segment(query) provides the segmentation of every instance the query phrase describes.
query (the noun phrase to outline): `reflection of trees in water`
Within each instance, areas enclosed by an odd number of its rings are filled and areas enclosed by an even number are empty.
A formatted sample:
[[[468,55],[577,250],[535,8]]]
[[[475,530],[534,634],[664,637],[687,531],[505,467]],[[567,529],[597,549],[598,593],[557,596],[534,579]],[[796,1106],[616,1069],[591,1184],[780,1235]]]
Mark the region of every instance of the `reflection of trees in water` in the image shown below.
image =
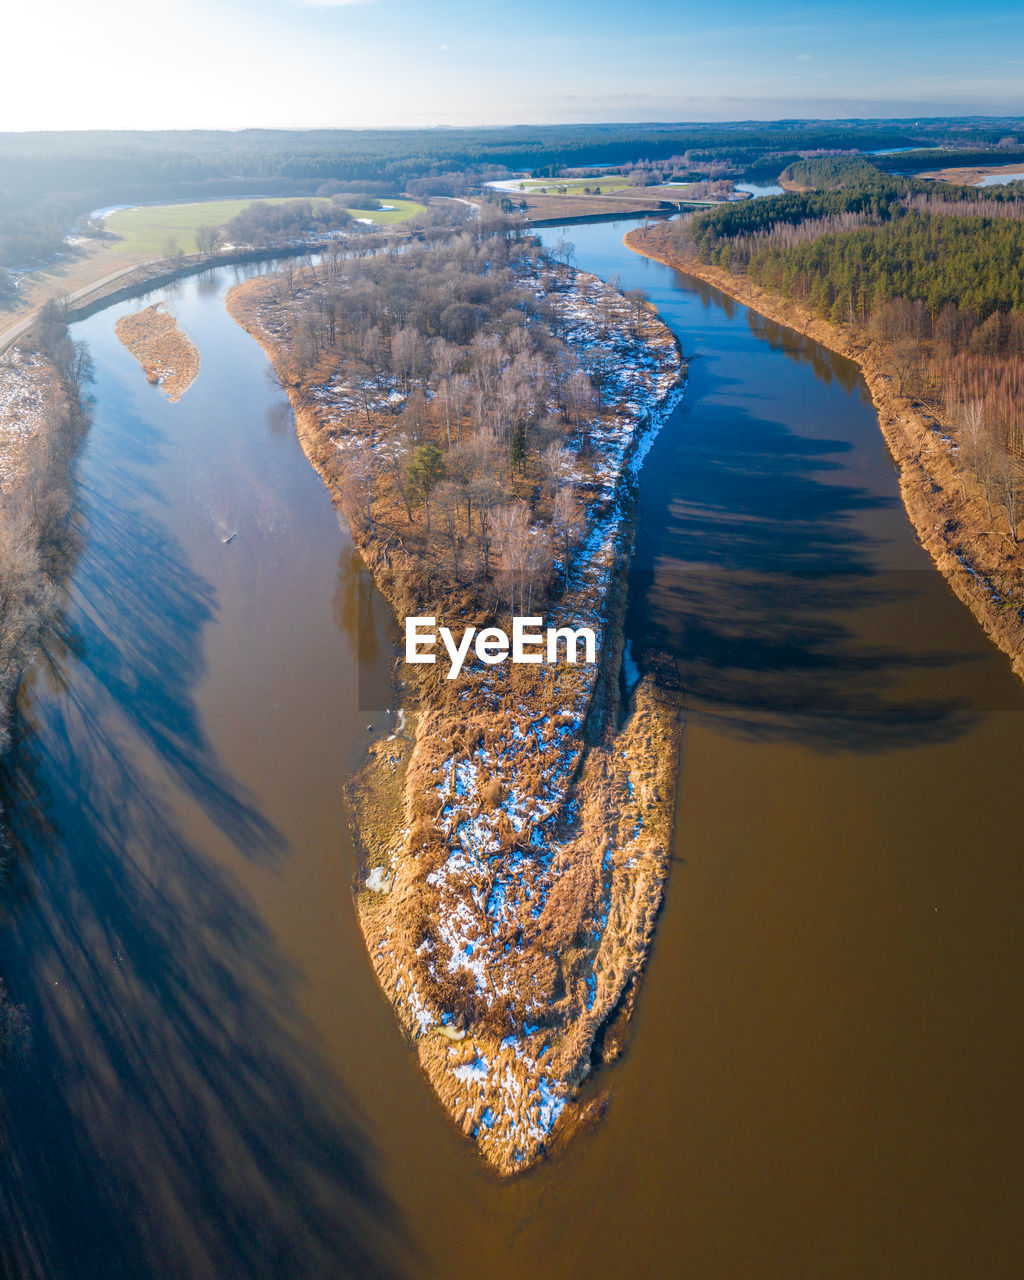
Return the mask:
[[[55,651],[25,694],[26,735],[9,778],[17,863],[5,896],[0,952],[9,984],[31,1018],[34,1048],[25,1068],[12,1067],[5,1080],[7,1121],[0,1161],[0,1273],[14,1277],[255,1277],[333,1277],[386,1275],[400,1229],[375,1177],[353,1104],[319,1064],[295,1002],[295,982],[246,896],[195,840],[196,821],[251,859],[284,861],[287,843],[220,764],[203,734],[191,693],[202,672],[201,631],[217,610],[210,586],[192,572],[172,536],[125,494],[145,493],[129,435],[94,471],[103,489],[89,494],[88,550],[78,571],[77,644],[82,660]]]
[[[857,366],[854,362],[822,346],[817,342],[773,321],[753,310],[748,309],[746,318],[751,332],[758,338],[763,340],[775,351],[781,351],[796,364],[809,364],[819,382],[830,385],[835,381],[848,395],[856,391],[863,403],[871,404],[870,394]]]
[[[377,588],[358,551],[352,543],[347,543],[340,556],[334,608],[339,627],[356,640],[354,647],[358,656],[358,706],[361,711],[377,712],[395,705],[394,662],[400,651],[400,629],[391,606]]]
[[[848,394],[855,392],[864,403],[871,404],[870,394],[854,362],[827,349],[815,341],[771,320],[741,303],[702,280],[675,272],[674,276],[678,287],[687,292],[696,292],[705,306],[714,305],[723,312],[727,320],[733,320],[744,307],[747,325],[754,336],[768,343],[772,350],[782,352],[796,364],[806,364],[811,367],[817,379],[827,385],[834,381]]]
[[[645,476],[638,562],[656,567],[633,571],[629,628],[635,647],[672,655],[691,715],[755,736],[802,741],[833,749],[875,750],[954,738],[971,723],[966,700],[915,691],[907,681],[913,670],[952,668],[966,657],[932,645],[916,631],[910,644],[872,638],[883,628],[866,623],[879,608],[911,609],[913,595],[934,585],[929,571],[884,572],[875,568],[873,543],[854,526],[858,513],[887,507],[893,500],[821,475],[838,473],[847,444],[797,435],[781,424],[754,418],[738,407],[715,407],[712,431],[685,422],[673,436],[674,457]]]
[[[265,413],[265,420],[269,433],[280,438],[287,438],[295,431],[291,407],[287,400],[273,399],[268,403]],[[272,369],[268,364],[267,368]]]

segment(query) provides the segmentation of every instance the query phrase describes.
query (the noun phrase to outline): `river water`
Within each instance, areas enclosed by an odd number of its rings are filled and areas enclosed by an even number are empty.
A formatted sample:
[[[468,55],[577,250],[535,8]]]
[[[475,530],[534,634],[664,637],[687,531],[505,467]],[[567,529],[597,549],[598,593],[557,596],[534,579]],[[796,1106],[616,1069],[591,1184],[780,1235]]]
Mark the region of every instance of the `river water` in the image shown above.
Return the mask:
[[[177,406],[166,403],[114,337],[117,306],[75,326],[97,358],[95,422],[80,464],[82,545],[70,584],[68,641],[37,666],[22,698],[26,730],[5,787],[15,829],[15,863],[3,897],[0,972],[31,1016],[33,1047],[4,1077],[0,1273],[60,1280],[168,1277],[517,1276],[997,1277],[1019,1274],[1024,972],[1024,860],[1013,806],[1024,739],[1024,692],[916,545],[865,389],[853,365],[620,245],[625,224],[569,228],[582,266],[647,288],[691,357],[689,393],[646,459],[628,625],[635,655],[670,654],[687,714],[673,869],[628,1053],[596,1083],[611,1092],[606,1118],[555,1160],[512,1183],[491,1176],[446,1121],[401,1037],[365,958],[349,890],[355,867],[339,789],[370,737],[394,722],[388,709],[360,707],[360,668],[384,669],[383,621],[324,490],[298,448],[287,403],[256,344],[226,316],[222,295],[243,270],[227,268],[164,292],[202,354],[200,377]]]

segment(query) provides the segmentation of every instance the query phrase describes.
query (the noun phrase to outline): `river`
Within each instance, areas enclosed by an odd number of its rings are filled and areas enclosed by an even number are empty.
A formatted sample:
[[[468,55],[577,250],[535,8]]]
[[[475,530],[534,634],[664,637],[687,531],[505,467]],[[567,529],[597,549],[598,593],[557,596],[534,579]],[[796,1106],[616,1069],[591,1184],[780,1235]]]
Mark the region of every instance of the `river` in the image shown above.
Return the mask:
[[[226,268],[163,291],[202,355],[198,381],[176,406],[151,388],[113,334],[118,305],[74,327],[96,356],[95,422],[80,463],[82,545],[70,583],[67,642],[38,664],[22,696],[26,730],[6,783],[17,856],[3,896],[0,971],[32,1020],[32,1051],[4,1075],[0,1274],[54,1280],[480,1276],[945,1277],[1016,1275],[1021,1251],[1024,875],[1013,807],[1024,740],[1024,691],[916,545],[865,389],[853,365],[620,245],[626,224],[568,228],[582,266],[647,288],[691,358],[689,393],[646,459],[627,625],[635,655],[671,654],[687,714],[673,867],[628,1052],[592,1086],[611,1090],[607,1116],[556,1159],[512,1183],[491,1176],[446,1121],[400,1035],[365,957],[349,889],[355,868],[339,789],[370,738],[394,722],[377,689],[386,649],[384,616],[320,483],[298,448],[287,402],[258,347],[224,312],[225,290],[253,268]]]

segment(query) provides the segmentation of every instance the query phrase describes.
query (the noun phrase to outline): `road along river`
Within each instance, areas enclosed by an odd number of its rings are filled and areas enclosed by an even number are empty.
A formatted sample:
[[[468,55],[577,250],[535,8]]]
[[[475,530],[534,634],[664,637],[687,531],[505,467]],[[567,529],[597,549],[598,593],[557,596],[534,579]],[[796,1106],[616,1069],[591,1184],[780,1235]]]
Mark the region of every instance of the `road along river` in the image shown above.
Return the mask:
[[[687,709],[673,871],[626,1056],[592,1084],[611,1091],[605,1119],[557,1158],[517,1181],[491,1177],[447,1123],[401,1037],[364,954],[349,890],[355,867],[339,790],[369,740],[395,721],[373,695],[389,653],[386,621],[319,481],[298,447],[285,394],[267,379],[264,354],[223,310],[226,289],[256,267],[220,269],[162,292],[202,356],[198,379],[177,405],[164,400],[113,335],[121,304],[75,326],[97,359],[95,422],[80,465],[82,546],[70,582],[68,643],[38,664],[24,692],[25,734],[6,783],[16,854],[2,901],[0,973],[32,1019],[32,1050],[2,1077],[6,1111],[0,1155],[0,1274],[62,1280],[168,1277],[514,1276],[1011,1277],[1021,1252],[1019,1135],[1024,1125],[1024,862],[1014,806],[1024,745],[1024,691],[917,547],[857,368],[620,244],[626,224],[568,228],[582,267],[647,288],[691,358],[688,395],[653,447],[644,468],[627,629],[640,665],[667,653]]]

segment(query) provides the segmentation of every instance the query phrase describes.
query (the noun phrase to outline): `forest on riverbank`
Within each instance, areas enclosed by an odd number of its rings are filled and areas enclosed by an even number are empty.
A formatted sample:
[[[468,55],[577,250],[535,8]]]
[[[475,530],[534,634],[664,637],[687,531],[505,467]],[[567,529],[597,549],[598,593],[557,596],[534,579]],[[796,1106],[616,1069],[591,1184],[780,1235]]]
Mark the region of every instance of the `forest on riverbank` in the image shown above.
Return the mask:
[[[1001,517],[1011,545],[1019,544],[1024,497],[1024,183],[984,189],[928,183],[883,174],[862,160],[808,160],[786,172],[803,191],[700,213],[675,225],[673,240],[679,253],[743,276],[773,294],[792,299],[830,322],[851,326],[881,344],[898,393],[926,400],[941,416],[952,436],[957,465],[969,472],[981,488],[989,523]]]

